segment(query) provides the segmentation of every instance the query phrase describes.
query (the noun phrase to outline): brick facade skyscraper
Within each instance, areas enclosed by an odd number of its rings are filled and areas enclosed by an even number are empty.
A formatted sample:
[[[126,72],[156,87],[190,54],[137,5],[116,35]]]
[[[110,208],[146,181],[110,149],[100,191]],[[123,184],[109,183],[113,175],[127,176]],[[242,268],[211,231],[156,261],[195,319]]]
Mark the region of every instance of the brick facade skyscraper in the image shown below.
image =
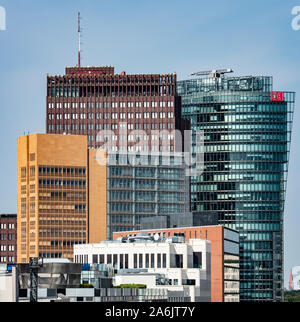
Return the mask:
[[[138,151],[181,151],[182,147],[181,142],[169,131],[176,130],[182,131],[189,128],[189,121],[181,118],[181,98],[177,95],[176,86],[177,78],[175,73],[171,74],[150,74],[128,75],[124,72],[118,74],[114,74],[114,67],[67,67],[65,76],[47,76],[47,114],[46,133],[88,135],[88,147],[95,148],[101,147],[105,140],[101,135],[97,136],[98,131],[109,130],[113,134],[110,138],[113,151],[127,150],[135,151],[136,142],[142,142]],[[137,131],[146,131],[147,137],[137,137]],[[163,141],[167,142],[167,150],[162,150]],[[120,143],[121,139],[126,140],[127,145]],[[166,131],[158,134],[152,131]]]

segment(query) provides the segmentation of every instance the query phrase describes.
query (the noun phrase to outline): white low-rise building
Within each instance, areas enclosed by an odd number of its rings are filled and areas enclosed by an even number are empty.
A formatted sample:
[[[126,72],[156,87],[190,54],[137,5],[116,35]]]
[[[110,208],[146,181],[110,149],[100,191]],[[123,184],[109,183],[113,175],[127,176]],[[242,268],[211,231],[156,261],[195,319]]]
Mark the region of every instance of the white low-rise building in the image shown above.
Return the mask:
[[[152,238],[147,236],[139,236],[130,238],[124,237],[117,241],[107,241],[97,244],[74,245],[74,258],[76,263],[101,264],[113,265],[116,274],[114,280],[114,285],[127,284],[146,284],[148,288],[165,288],[171,291],[184,293],[186,301],[197,301],[209,302],[211,298],[211,245],[210,241],[199,239],[191,239],[188,243],[180,240],[180,237],[174,237],[156,241]]]

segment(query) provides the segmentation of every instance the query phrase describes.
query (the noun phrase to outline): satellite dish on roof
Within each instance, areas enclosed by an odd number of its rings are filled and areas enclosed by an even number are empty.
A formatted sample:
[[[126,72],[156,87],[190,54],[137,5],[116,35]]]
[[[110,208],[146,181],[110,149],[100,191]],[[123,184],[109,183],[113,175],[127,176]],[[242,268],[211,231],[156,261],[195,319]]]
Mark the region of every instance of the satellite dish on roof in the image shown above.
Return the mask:
[[[160,237],[158,233],[157,233],[155,234],[154,235],[154,240],[157,241],[161,238]]]

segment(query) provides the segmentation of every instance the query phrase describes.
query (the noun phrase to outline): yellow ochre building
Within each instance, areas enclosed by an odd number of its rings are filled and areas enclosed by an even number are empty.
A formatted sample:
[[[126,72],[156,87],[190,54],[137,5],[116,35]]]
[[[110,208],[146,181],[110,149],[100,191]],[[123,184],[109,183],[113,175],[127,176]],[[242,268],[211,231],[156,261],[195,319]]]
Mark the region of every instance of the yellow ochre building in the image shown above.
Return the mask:
[[[30,257],[73,258],[73,244],[96,243],[106,239],[106,217],[106,165],[100,166],[96,160],[97,150],[88,149],[87,136],[46,134],[33,134],[17,138],[17,248],[17,262],[28,262]]]

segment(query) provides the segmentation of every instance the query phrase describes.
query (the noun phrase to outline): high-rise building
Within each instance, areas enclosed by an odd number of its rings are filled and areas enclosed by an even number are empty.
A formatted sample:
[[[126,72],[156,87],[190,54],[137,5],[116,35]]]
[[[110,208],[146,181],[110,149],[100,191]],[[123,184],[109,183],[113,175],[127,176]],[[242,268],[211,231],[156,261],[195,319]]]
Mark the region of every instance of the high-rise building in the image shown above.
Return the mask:
[[[0,264],[3,263],[12,264],[16,262],[17,258],[16,254],[17,254],[17,214],[0,214]]]
[[[97,229],[98,242],[106,238],[105,232],[106,216],[101,213],[106,210],[102,207],[106,200],[105,180],[101,180],[106,174],[101,171],[107,171],[102,167],[93,167],[94,163],[89,166],[89,155],[87,147],[87,136],[82,136],[35,134],[17,138],[17,220],[18,224],[17,245],[17,256],[18,262],[28,262],[29,257],[37,257],[58,258],[63,257],[73,259],[73,245],[85,243],[94,238],[94,229]],[[89,209],[92,209],[96,219],[89,217]],[[93,174],[89,181],[89,172]],[[93,224],[90,228],[89,223]],[[89,200],[89,191],[91,196]]]
[[[212,72],[209,77],[179,81],[177,89],[182,98],[182,116],[191,120],[191,130],[204,130],[204,171],[201,176],[191,178],[191,203],[192,211],[201,212],[217,212],[219,223],[240,232],[240,301],[281,301],[283,296],[283,219],[287,172],[295,94],[291,92],[273,91],[272,77],[262,76],[228,77]]]
[[[111,238],[114,231],[140,229],[141,218],[154,217],[153,220],[170,215],[175,216],[183,216],[190,212],[190,178],[186,174],[187,169],[181,152],[165,158],[171,162],[166,162],[162,156],[147,156],[148,163],[138,161],[134,163],[131,158],[132,154],[112,153],[107,153],[102,149],[88,149],[88,143],[87,136],[44,134],[36,134],[18,138],[17,146],[18,226],[18,262],[27,262],[30,257],[38,256],[49,258],[58,258],[62,257],[73,259],[73,244],[96,243]]]
[[[108,153],[107,178],[107,238],[112,239],[114,232],[142,229],[142,219],[147,219],[156,222],[160,228],[161,219],[169,217],[177,224],[190,220],[190,177],[186,175],[186,166],[184,162],[182,153],[174,153],[170,158],[170,162],[161,155],[152,156],[148,156],[141,165],[138,160],[135,165],[129,161],[132,154],[124,154],[118,153]]]
[[[169,131],[189,129],[189,122],[181,118],[181,103],[176,91],[176,74],[151,74],[127,75],[124,71],[120,74],[114,74],[114,67],[67,67],[65,75],[61,76],[47,76],[47,100],[46,133],[88,135],[88,147],[100,147],[105,143],[111,151],[133,151],[137,148],[141,151],[182,151],[182,146],[180,140],[175,140],[176,136]],[[97,133],[103,130],[112,131],[109,138]],[[146,132],[145,136],[137,138],[137,133],[131,131],[142,131]],[[151,131],[164,131],[165,138]],[[136,142],[140,142],[138,148]]]

